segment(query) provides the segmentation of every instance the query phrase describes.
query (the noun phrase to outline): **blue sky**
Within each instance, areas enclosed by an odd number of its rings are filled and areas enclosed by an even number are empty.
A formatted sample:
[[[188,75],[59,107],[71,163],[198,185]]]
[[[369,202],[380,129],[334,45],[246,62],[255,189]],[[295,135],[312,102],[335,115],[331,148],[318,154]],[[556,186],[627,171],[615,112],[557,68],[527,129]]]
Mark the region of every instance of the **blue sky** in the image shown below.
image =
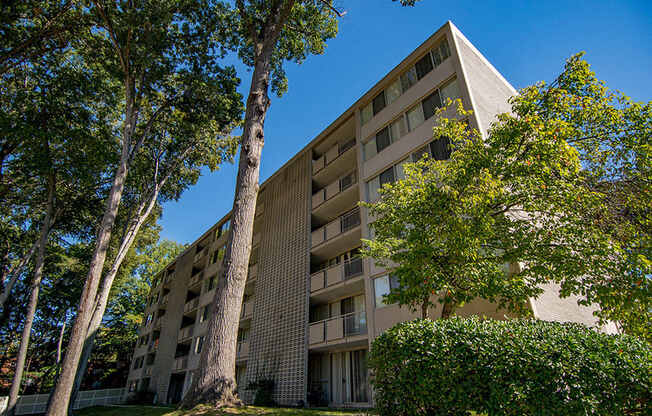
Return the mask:
[[[540,80],[550,81],[559,73],[566,58],[579,51],[585,51],[587,59],[598,76],[611,88],[618,89],[638,101],[652,101],[652,1],[604,1],[598,0],[572,1],[462,1],[422,0],[413,8],[402,8],[390,0],[336,0],[337,5],[348,12],[340,21],[338,37],[330,41],[324,55],[312,56],[301,66],[288,64],[289,91],[281,98],[273,97],[265,128],[266,139],[261,166],[261,183],[316,136],[415,48],[448,20],[452,21],[517,90]],[[236,175],[235,165],[226,164],[217,172],[206,171],[194,187],[186,191],[179,201],[166,203],[160,223],[164,227],[160,237],[187,243],[191,243],[231,209]],[[244,68],[238,68],[242,83],[240,91],[246,96],[251,74]]]

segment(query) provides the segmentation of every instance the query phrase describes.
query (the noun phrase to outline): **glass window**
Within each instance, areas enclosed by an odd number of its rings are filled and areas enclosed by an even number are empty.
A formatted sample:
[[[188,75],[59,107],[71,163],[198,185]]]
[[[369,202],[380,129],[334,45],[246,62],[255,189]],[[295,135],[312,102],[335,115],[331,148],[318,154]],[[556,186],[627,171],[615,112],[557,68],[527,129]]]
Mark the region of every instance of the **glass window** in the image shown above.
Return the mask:
[[[371,202],[375,202],[379,197],[378,188],[379,190],[380,186],[379,177],[376,177],[372,179],[367,183],[367,187],[368,201]]]
[[[393,183],[395,180],[394,170],[392,166],[379,175],[379,183],[381,188],[384,185],[389,183]]]
[[[417,79],[421,79],[431,71],[433,67],[431,59],[430,54],[426,54],[425,56],[418,61],[415,65],[416,72],[417,76]]]
[[[370,103],[364,107],[363,108],[361,112],[361,124],[363,124],[363,125],[369,121],[373,116],[372,104]]]
[[[437,90],[423,100],[422,104],[424,116],[424,119],[428,119],[434,115],[436,110],[441,107],[441,101],[439,93],[439,90]]]
[[[390,128],[390,136],[393,143],[398,140],[407,133],[407,127],[405,119],[402,115],[400,118],[391,123]]]
[[[404,92],[406,91],[413,85],[417,82],[417,77],[416,70],[413,66],[405,73],[400,77],[402,90]]]
[[[384,91],[383,91],[377,95],[373,100],[372,102],[373,106],[373,113],[374,117],[377,114],[385,107],[386,103],[385,98]]]
[[[377,152],[379,153],[391,144],[390,138],[389,129],[387,126],[380,131],[376,134],[376,142]]]
[[[395,101],[401,94],[401,84],[400,79],[398,79],[388,87],[385,91],[385,97],[388,105]]]
[[[431,51],[431,54],[433,58],[435,68],[441,64],[442,60],[439,49],[439,46],[437,47]]]
[[[418,105],[410,109],[407,113],[408,124],[408,128],[411,132],[424,121],[424,117],[422,105]]]
[[[363,149],[364,157],[365,161],[370,159],[373,157],[377,154],[376,145],[376,141],[375,137],[371,139],[368,142],[363,145]]]
[[[432,155],[435,160],[448,160],[451,154],[450,141],[449,137],[442,137],[430,143],[430,150]]]
[[[375,302],[376,308],[382,307],[386,305],[383,298],[386,294],[387,296],[390,292],[390,288],[389,277],[386,275],[374,279]]]
[[[449,98],[452,100],[454,100],[460,97],[457,83],[456,79],[454,79],[440,89],[441,93],[442,103],[446,104],[446,99]]]
[[[398,163],[396,166],[396,175],[398,180],[402,180],[405,179],[405,174],[403,166],[404,164],[410,162],[409,158],[406,158]]]
[[[201,337],[197,337],[195,352],[196,354],[200,354],[202,350],[204,340],[204,336],[199,336]]]
[[[446,59],[450,56],[450,51],[449,46],[447,42],[447,40],[443,40],[440,45],[439,48],[442,59],[442,61]]]
[[[420,160],[426,155],[430,156],[429,148],[428,146],[424,146],[413,153],[412,156],[413,161],[416,162]]]

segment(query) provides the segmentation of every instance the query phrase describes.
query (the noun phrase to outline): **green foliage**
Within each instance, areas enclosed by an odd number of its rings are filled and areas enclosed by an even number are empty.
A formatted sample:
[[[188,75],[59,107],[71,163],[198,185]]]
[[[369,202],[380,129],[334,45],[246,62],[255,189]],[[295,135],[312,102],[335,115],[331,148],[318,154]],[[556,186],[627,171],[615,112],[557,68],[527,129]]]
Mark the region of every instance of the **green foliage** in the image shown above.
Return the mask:
[[[518,320],[504,321],[453,318],[445,320],[418,320],[399,324],[384,333],[373,342],[368,365],[373,370],[376,404],[380,414],[388,416],[443,415],[469,415],[471,411],[492,415],[625,415],[648,414],[651,396],[652,357],[650,347],[645,341],[626,335],[613,336],[599,333],[578,324],[564,324],[534,320]]]
[[[272,406],[277,405],[273,399],[273,395],[275,384],[274,379],[268,378],[261,378],[257,380],[250,382],[247,387],[248,390],[254,390],[254,406]]]
[[[569,59],[563,72],[552,85],[541,83],[524,89],[511,100],[512,112],[501,115],[484,136],[467,125],[472,113],[463,110],[458,101],[456,117],[449,118],[451,111],[441,110],[433,137],[450,137],[453,150],[451,159],[445,162],[427,159],[404,166],[405,179],[382,187],[380,201],[365,205],[376,219],[372,226],[375,236],[373,241],[366,240],[365,254],[393,269],[401,285],[389,295],[389,300],[413,306],[433,303],[433,298],[451,306],[459,306],[479,296],[518,312],[525,312],[528,298],[541,294],[541,284],[555,282],[561,286],[561,296],[578,295],[584,305],[597,303],[602,308],[596,313],[600,319],[619,321],[627,331],[650,339],[651,240],[650,141],[652,129],[652,104],[633,103],[619,93],[610,91],[591,72],[587,63],[578,55]]]

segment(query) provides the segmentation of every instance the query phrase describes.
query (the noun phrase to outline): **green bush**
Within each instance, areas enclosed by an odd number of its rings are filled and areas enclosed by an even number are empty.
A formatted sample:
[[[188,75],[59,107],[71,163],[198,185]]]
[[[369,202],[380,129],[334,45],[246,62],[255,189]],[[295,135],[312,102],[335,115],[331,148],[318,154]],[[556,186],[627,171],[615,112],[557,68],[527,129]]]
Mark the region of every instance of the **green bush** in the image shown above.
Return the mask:
[[[580,324],[564,324],[534,320],[516,320],[504,321],[452,318],[447,320],[418,320],[398,324],[381,335],[373,342],[369,362],[373,375],[376,405],[381,415],[391,416],[436,415],[468,415],[472,411],[489,415],[649,415],[652,367],[650,349],[646,342],[634,337],[600,334]]]

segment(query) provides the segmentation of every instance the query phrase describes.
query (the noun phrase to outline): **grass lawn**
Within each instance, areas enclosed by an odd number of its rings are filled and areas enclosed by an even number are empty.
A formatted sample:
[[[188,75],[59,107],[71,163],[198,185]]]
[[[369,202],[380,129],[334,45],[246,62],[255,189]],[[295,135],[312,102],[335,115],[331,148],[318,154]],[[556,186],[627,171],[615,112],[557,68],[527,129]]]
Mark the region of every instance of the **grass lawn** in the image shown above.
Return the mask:
[[[81,416],[224,416],[235,415],[248,416],[269,415],[292,416],[363,416],[375,414],[370,411],[360,410],[311,409],[272,408],[248,406],[240,408],[216,409],[204,406],[199,406],[194,409],[186,411],[179,411],[169,407],[145,406],[113,406],[109,407],[94,407],[81,410],[74,414]]]

